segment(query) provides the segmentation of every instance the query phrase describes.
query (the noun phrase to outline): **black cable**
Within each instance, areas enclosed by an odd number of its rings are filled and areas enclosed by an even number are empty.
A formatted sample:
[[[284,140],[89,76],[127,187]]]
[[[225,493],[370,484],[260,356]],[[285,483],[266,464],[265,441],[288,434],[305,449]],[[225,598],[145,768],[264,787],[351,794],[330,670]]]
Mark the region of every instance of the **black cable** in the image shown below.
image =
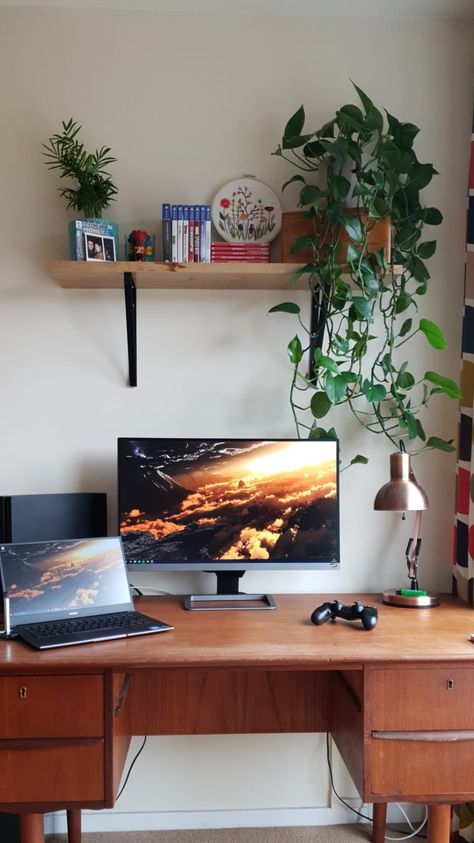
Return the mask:
[[[147,740],[147,736],[144,736],[142,743],[131,763],[127,773],[123,784],[115,800],[118,801],[126,786],[133,768],[138,758],[145,746]]]
[[[143,592],[136,586],[131,583],[130,584],[130,588],[134,590],[136,592],[136,596],[139,597],[143,596]]]

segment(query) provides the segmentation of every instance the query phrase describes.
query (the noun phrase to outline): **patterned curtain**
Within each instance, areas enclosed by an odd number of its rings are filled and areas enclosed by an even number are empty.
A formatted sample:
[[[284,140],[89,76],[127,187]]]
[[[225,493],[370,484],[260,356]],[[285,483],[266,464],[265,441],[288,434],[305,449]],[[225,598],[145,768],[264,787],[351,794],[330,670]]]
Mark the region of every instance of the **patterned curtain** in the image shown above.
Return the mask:
[[[453,592],[474,606],[474,460],[473,437],[474,393],[474,122],[471,137],[471,151],[468,190],[467,217],[467,240],[465,274],[465,296],[462,337],[461,390],[463,394],[460,409],[457,470]],[[460,843],[474,843],[474,803],[465,803],[454,808],[452,841]]]

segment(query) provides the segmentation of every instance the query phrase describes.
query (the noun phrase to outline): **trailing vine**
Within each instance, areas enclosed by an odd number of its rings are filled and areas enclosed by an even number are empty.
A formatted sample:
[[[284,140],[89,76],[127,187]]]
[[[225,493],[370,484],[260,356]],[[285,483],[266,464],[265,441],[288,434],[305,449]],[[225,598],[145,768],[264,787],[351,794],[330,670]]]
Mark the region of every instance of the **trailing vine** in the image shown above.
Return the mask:
[[[426,434],[419,416],[433,395],[439,392],[457,400],[461,395],[455,382],[431,369],[418,378],[412,372],[405,346],[419,333],[437,351],[447,347],[442,328],[427,318],[416,319],[419,298],[426,296],[430,275],[425,262],[436,252],[436,240],[422,239],[425,226],[437,226],[443,221],[439,209],[421,204],[420,193],[437,173],[432,164],[419,162],[413,147],[419,128],[386,112],[386,119],[370,98],[355,85],[362,106],[346,104],[317,131],[304,132],[305,116],[303,105],[287,122],[281,143],[274,153],[295,165],[302,172],[287,180],[282,189],[295,182],[303,183],[298,198],[311,230],[296,239],[291,250],[296,256],[300,250],[311,248],[312,258],[292,275],[291,285],[306,281],[314,300],[316,316],[311,328],[304,325],[298,304],[284,301],[270,310],[296,314],[305,339],[296,334],[287,347],[293,369],[290,392],[290,402],[298,437],[318,438],[337,435],[335,428],[325,429],[320,422],[334,406],[344,404],[365,430],[386,435],[397,447],[401,436],[410,443],[412,454],[424,449],[454,450],[453,441]],[[373,225],[389,216],[391,224],[391,262],[384,247],[372,251],[369,239]],[[302,369],[306,352],[310,352],[310,369],[306,375]],[[367,462],[366,457],[358,456],[352,462]],[[345,231],[347,246],[343,249],[341,241]],[[317,183],[308,180],[317,174]]]

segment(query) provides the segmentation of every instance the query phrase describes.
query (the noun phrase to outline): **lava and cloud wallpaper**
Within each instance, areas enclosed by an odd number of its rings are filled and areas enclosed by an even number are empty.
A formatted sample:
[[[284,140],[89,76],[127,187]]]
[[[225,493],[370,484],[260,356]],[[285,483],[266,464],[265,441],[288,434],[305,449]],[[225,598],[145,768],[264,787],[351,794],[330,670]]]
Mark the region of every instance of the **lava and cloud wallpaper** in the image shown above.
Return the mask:
[[[4,545],[0,545],[2,576],[10,598],[10,610],[12,617],[18,620],[20,615],[36,613],[63,612],[67,615],[106,606],[115,606],[131,600],[123,559],[121,544],[119,538],[103,538]]]
[[[295,565],[320,561],[339,561],[339,530],[337,488],[337,443],[332,441],[297,441],[154,439],[119,439],[119,517],[126,558],[130,562],[153,562],[172,565],[188,562],[210,564],[225,569],[227,563],[238,563],[245,567],[247,563]]]

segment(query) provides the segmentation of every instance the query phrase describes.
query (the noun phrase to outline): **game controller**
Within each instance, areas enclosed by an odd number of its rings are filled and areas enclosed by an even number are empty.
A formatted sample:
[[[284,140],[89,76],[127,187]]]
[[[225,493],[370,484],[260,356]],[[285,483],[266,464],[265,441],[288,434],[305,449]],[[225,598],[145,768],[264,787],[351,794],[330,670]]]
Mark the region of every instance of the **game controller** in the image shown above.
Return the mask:
[[[322,604],[314,610],[311,616],[311,621],[316,625],[320,625],[328,621],[335,622],[336,618],[342,618],[349,621],[360,620],[363,626],[366,630],[371,630],[376,626],[378,618],[378,611],[376,607],[372,606],[365,606],[359,602],[355,602],[351,605],[344,605],[338,599],[333,602],[326,602]]]

